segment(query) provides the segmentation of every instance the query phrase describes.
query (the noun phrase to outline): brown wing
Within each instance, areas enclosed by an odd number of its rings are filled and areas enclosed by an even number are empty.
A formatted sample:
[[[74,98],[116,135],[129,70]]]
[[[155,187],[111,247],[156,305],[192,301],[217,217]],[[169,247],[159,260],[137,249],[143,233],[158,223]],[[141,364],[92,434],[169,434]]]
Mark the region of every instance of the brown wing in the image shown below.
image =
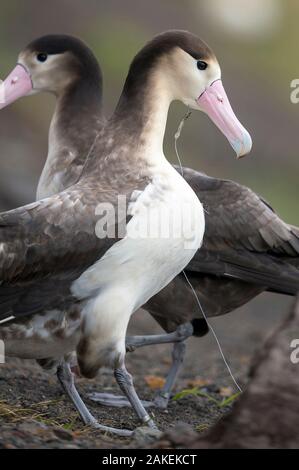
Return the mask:
[[[167,332],[174,331],[178,325],[188,322],[193,321],[193,326],[195,331],[195,335],[201,335],[208,330],[204,322],[197,324],[193,319],[202,319],[202,308],[206,316],[212,317],[228,313],[243,305],[263,291],[264,287],[251,284],[239,280],[226,278],[219,278],[209,275],[199,275],[196,273],[188,272],[188,278],[194,289],[201,306],[199,306],[197,300],[183,275],[178,276],[162,290],[147,302],[144,307]]]
[[[298,230],[282,221],[269,205],[249,189],[234,182],[209,177],[189,169],[184,169],[184,177],[192,187],[203,204],[206,212],[206,228],[203,246],[197,253],[187,269],[194,272],[214,274],[220,276],[232,276],[241,280],[260,284],[277,291],[292,294],[299,290],[299,235]]]
[[[98,200],[114,203],[117,193],[114,192],[99,194],[96,201],[92,191],[86,189],[82,191],[75,187],[52,197],[0,215],[0,320],[10,315],[26,315],[51,308],[62,307],[71,301],[70,287],[72,282],[89,266],[101,257],[105,252],[117,239],[99,239],[95,233],[95,226],[98,218],[95,214]]]

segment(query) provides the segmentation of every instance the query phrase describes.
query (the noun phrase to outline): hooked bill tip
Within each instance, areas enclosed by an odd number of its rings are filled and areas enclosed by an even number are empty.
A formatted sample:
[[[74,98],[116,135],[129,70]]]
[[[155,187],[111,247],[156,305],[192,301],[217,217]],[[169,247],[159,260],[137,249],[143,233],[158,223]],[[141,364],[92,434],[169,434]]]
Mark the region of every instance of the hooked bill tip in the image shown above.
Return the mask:
[[[240,139],[231,142],[231,144],[236,154],[237,159],[239,159],[247,155],[251,151],[252,147],[252,140],[250,135],[246,130],[243,134],[243,138],[239,140]]]

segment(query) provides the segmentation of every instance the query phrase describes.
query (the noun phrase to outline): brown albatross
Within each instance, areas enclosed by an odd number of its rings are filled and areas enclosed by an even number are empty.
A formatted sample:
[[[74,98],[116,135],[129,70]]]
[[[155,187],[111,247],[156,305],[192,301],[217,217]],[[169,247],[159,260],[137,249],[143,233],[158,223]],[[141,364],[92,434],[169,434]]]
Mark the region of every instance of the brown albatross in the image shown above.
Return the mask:
[[[271,284],[276,284],[268,289],[291,295],[297,290],[298,280],[298,273],[293,270],[291,263],[296,264],[296,251],[284,261],[282,267],[284,281],[282,286],[280,275],[274,272],[277,260],[273,260],[274,232],[284,232],[287,226],[275,214],[271,214],[270,207],[250,190],[236,183],[209,177],[193,170],[184,168],[184,176],[192,187],[207,210],[206,215],[206,231],[202,251],[197,253],[192,261],[200,263],[190,272],[187,267],[187,273],[207,316],[218,316],[229,312],[244,304],[268,288],[269,278],[264,282],[265,286],[259,284],[259,276],[272,276]],[[83,155],[89,153],[87,142],[92,146],[100,125],[103,121],[102,110],[99,99],[101,80],[99,78],[98,91],[85,97],[84,103],[86,111],[84,122],[86,130],[84,140],[81,133],[81,120],[77,120],[73,104],[69,111],[64,99],[60,99],[52,122],[57,130],[51,132],[52,138],[48,140],[50,148],[46,166],[43,172],[44,188],[39,196],[54,194],[56,190],[51,181],[61,180],[61,174],[68,179],[59,183],[61,188],[75,182],[82,171]],[[145,307],[158,321],[165,330],[171,332],[179,325],[183,327],[173,339],[184,338],[189,332],[201,336],[207,331],[206,326],[199,316],[198,306],[183,276],[179,275],[163,290],[149,301]],[[184,341],[175,344],[173,356],[174,360],[165,388],[155,399],[156,406],[166,407],[178,367],[182,361],[185,348]],[[229,273],[224,273],[223,266],[219,266],[215,260],[219,254],[225,255],[229,266],[235,256],[235,249],[242,239],[242,264],[239,268],[240,272],[229,279]],[[129,338],[128,346],[148,344],[172,339],[163,337]],[[97,394],[94,398],[106,404],[126,405],[123,399]],[[248,241],[256,240],[256,245],[262,243],[260,233],[267,233],[272,240],[267,249],[266,245],[258,251]],[[60,152],[50,150],[58,148],[53,143],[53,134],[56,142],[63,137],[63,145],[59,146]],[[292,228],[291,242],[295,245],[298,229]],[[59,131],[59,122],[67,122],[71,125]],[[77,158],[69,161],[70,147]],[[202,256],[205,251],[205,258],[210,260],[208,268]],[[251,260],[248,273],[244,269],[249,262],[248,255]],[[186,327],[184,323],[193,320],[193,326]],[[268,274],[264,269],[264,265],[272,267]],[[47,84],[46,88],[52,92],[53,84]],[[72,40],[68,37],[61,37],[61,41]],[[45,42],[46,38],[40,38],[37,43]],[[92,110],[98,101],[95,112],[87,112]],[[44,365],[52,362],[42,360]],[[271,220],[272,229],[267,228]],[[61,66],[65,66],[65,62],[61,60]],[[66,96],[65,90],[60,96]],[[51,37],[57,41],[59,37]],[[231,212],[235,216],[231,220]],[[69,172],[63,171],[69,167]],[[278,243],[282,245],[282,238]]]
[[[20,62],[7,78],[4,83],[5,91],[5,100],[0,105],[0,109],[7,106],[23,95],[34,94],[44,91],[53,94],[56,99],[55,111],[51,121],[48,140],[48,155],[38,185],[36,198],[41,199],[53,195],[74,184],[79,180],[88,157],[105,122],[103,115],[102,84],[102,73],[98,63],[91,50],[79,39],[66,35],[48,35],[39,38],[30,43],[19,55]],[[84,423],[88,424],[97,425],[96,421],[92,416],[81,399],[75,387],[74,378],[70,368],[70,362],[74,362],[71,353],[64,358],[60,357],[36,359],[44,369],[56,371],[60,383],[75,405]],[[60,334],[63,317],[50,320],[45,326],[51,334]],[[55,61],[45,67],[44,63],[49,60],[48,55],[55,56]],[[31,80],[24,73],[24,61]],[[23,81],[18,83],[20,73]],[[43,350],[40,344],[38,349]]]
[[[168,110],[171,100],[178,99],[193,108],[206,111],[227,137],[239,156],[251,149],[251,139],[232,112],[220,80],[220,68],[212,51],[197,37],[185,32],[169,32],[156,37],[133,60],[118,106],[101,134],[78,182],[61,193],[33,204],[0,215],[0,292],[1,338],[5,340],[7,354],[29,357],[58,357],[76,348],[81,371],[85,377],[94,377],[102,365],[114,367],[116,379],[142,421],[154,425],[137,397],[130,375],[125,369],[125,335],[130,315],[169,283],[188,263],[202,243],[204,228],[204,219],[202,206],[192,189],[164,158],[162,146]],[[125,235],[122,239],[102,237],[96,230],[99,220],[99,203],[117,210],[119,195],[126,197],[129,218],[125,227]],[[19,89],[23,95],[35,86],[27,70],[25,58],[20,58],[18,68],[11,80],[14,99]],[[57,58],[64,50],[61,44],[59,50],[31,51],[35,60],[55,69]],[[169,224],[166,238],[158,229],[165,226],[165,210],[174,222],[174,227]],[[54,335],[45,327],[54,321],[60,323],[59,334]],[[154,230],[149,237],[146,231],[149,227]],[[78,74],[85,71],[79,67]]]

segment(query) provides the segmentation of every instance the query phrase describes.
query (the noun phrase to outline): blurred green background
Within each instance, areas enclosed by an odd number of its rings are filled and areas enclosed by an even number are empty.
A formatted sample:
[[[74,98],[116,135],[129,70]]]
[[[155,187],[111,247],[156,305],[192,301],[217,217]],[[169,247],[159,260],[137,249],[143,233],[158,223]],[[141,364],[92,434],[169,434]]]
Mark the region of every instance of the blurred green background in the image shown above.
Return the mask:
[[[0,76],[2,80],[14,66],[19,52],[34,38],[49,33],[66,33],[78,36],[89,44],[100,61],[104,75],[105,108],[108,115],[113,110],[121,90],[130,62],[137,51],[155,34],[171,28],[187,29],[201,36],[214,50],[222,67],[223,81],[235,112],[251,133],[254,145],[251,155],[237,162],[228,143],[204,114],[194,112],[186,124],[179,145],[182,163],[214,176],[232,179],[249,186],[268,200],[286,221],[299,225],[298,203],[299,137],[299,106],[290,102],[290,81],[299,77],[298,31],[299,2],[295,0],[116,0],[53,0],[49,2],[38,0],[1,0],[0,25]],[[38,95],[23,99],[0,112],[0,209],[9,209],[33,200],[38,179],[47,154],[47,134],[55,102],[53,96]],[[231,315],[215,320],[216,330],[229,357],[243,350],[247,353],[260,344],[261,337],[275,325],[290,302],[285,297],[264,294]],[[175,163],[174,142],[173,137],[185,109],[181,104],[174,104],[171,108],[165,144],[166,155]],[[209,336],[201,341],[201,351],[197,340],[194,344],[197,353],[205,356],[205,366],[213,370],[215,355],[219,355],[213,339]],[[233,346],[232,338],[236,338],[236,350]]]
[[[210,121],[203,115],[194,112],[185,127],[179,146],[183,163],[214,176],[234,179],[249,186],[266,198],[287,221],[299,224],[299,217],[297,209],[299,160],[298,156],[299,136],[298,127],[299,107],[290,102],[290,81],[299,76],[299,59],[297,51],[299,36],[298,27],[299,3],[294,0],[169,0],[148,2],[137,0],[53,0],[49,2],[34,0],[2,0],[0,20],[0,76],[2,80],[14,65],[19,51],[35,37],[48,33],[67,33],[78,36],[89,44],[100,61],[104,74],[105,107],[108,114],[112,111],[118,97],[131,60],[140,47],[156,33],[173,28],[187,29],[203,37],[214,50],[222,66],[223,80],[232,104],[239,118],[252,134],[254,145],[251,156],[237,162],[227,142]],[[33,199],[35,186],[47,153],[47,134],[54,103],[54,97],[39,95],[24,99],[0,113],[0,138],[1,144],[0,181],[1,210]],[[181,104],[174,104],[171,110],[165,145],[166,155],[174,162],[173,136],[179,121],[185,111]]]

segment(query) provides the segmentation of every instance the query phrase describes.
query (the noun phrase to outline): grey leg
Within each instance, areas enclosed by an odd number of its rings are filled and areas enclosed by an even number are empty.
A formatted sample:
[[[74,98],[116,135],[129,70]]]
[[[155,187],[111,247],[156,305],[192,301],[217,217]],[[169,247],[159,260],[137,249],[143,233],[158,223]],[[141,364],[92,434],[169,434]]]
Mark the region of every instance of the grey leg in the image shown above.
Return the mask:
[[[186,323],[179,326],[173,333],[157,335],[138,336],[126,337],[126,345],[127,351],[133,351],[137,348],[150,345],[162,344],[173,343],[181,342],[193,335],[194,330],[191,323]]]
[[[124,364],[119,368],[115,369],[114,373],[116,380],[122,391],[126,396],[135,412],[142,423],[147,425],[152,428],[156,429],[157,428],[153,420],[152,420],[142,404],[135,390],[132,377],[128,372]]]
[[[193,335],[193,327],[191,323],[185,323],[187,324],[180,325],[175,332],[168,334],[145,336],[134,336],[126,338],[126,343],[127,351],[134,351],[136,348],[144,346],[174,342],[174,347],[172,355],[173,361],[164,386],[162,390],[157,395],[153,402],[151,401],[143,401],[141,402],[144,407],[155,407],[163,409],[167,408],[170,395],[172,389],[180,366],[182,364],[186,347],[183,341]],[[129,400],[125,396],[115,395],[107,393],[102,393],[94,392],[88,395],[90,399],[99,403],[105,406],[120,407],[127,407],[131,405]]]
[[[172,363],[166,379],[165,385],[163,387],[157,394],[154,401],[141,401],[142,405],[146,408],[155,407],[163,410],[167,409],[171,393],[173,387],[181,365],[184,359],[186,349],[186,345],[183,341],[174,344],[172,355]],[[131,405],[130,401],[124,396],[115,395],[107,393],[106,394],[94,392],[95,393],[89,394],[89,398],[105,406],[119,407],[119,408],[132,406]]]
[[[157,394],[154,400],[154,404],[157,408],[162,409],[167,409],[171,393],[180,368],[184,360],[186,349],[186,345],[184,341],[174,344],[172,355],[172,364],[167,377],[165,384],[161,390]]]
[[[69,364],[63,361],[57,368],[57,376],[60,383],[62,387],[69,397],[74,405],[80,416],[84,424],[88,425],[103,431],[119,435],[121,436],[128,437],[133,435],[133,431],[126,430],[121,429],[117,429],[99,424],[89,411],[86,406],[79,394],[75,386],[73,373],[71,371]]]

